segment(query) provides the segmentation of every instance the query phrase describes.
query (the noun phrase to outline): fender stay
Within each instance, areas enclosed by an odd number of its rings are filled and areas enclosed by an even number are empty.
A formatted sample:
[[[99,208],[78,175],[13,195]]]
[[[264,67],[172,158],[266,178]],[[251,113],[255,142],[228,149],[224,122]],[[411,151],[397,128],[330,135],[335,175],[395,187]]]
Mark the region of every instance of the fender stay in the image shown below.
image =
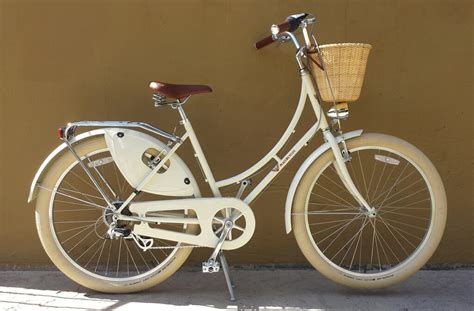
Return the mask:
[[[29,203],[36,198],[37,194],[37,186],[40,182],[41,178],[46,171],[46,170],[51,164],[53,159],[54,159],[62,152],[67,149],[67,145],[64,143],[62,143],[52,151],[42,163],[35,175],[31,184],[27,202]],[[98,129],[82,133],[74,137],[70,141],[70,143],[73,144],[79,141],[92,137],[100,135],[104,135],[105,131],[102,129]]]

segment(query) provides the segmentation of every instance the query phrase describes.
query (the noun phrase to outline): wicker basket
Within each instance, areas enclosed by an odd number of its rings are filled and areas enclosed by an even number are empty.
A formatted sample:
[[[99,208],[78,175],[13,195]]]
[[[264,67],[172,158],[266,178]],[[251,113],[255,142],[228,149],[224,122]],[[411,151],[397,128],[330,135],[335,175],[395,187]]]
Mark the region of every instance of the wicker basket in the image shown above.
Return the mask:
[[[309,56],[313,62],[311,68],[319,90],[322,100],[328,102],[349,102],[357,100],[359,98],[363,83],[366,66],[371,45],[359,43],[341,43],[339,44],[331,44],[319,46],[330,83],[328,82],[318,55],[317,50],[310,51]]]

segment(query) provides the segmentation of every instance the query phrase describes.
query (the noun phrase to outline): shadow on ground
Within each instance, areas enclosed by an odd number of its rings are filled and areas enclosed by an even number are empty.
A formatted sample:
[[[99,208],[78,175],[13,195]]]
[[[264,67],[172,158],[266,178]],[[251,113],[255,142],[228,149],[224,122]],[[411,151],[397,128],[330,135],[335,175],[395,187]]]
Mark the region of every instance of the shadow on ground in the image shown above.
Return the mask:
[[[223,275],[219,273],[213,274],[203,274],[199,272],[180,271],[167,281],[147,291],[133,294],[104,294],[91,291],[74,283],[57,271],[0,271],[0,309],[13,307],[13,310],[47,308],[78,310],[144,309],[162,307],[169,310],[193,307],[193,309],[256,309],[275,308],[354,309],[436,309],[443,310],[450,309],[471,310],[473,306],[473,286],[474,270],[428,271],[420,271],[407,281],[390,288],[371,291],[363,291],[346,288],[333,283],[313,270],[263,270],[257,271],[233,270],[238,301],[232,302],[228,299],[228,294]]]

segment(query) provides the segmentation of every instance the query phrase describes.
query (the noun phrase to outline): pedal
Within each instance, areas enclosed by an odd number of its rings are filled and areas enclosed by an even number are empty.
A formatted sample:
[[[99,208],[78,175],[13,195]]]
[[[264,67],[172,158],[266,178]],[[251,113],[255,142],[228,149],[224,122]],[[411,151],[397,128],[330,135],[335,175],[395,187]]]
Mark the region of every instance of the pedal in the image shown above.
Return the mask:
[[[205,273],[212,273],[219,272],[220,268],[220,265],[218,261],[208,261],[202,263],[202,272]]]

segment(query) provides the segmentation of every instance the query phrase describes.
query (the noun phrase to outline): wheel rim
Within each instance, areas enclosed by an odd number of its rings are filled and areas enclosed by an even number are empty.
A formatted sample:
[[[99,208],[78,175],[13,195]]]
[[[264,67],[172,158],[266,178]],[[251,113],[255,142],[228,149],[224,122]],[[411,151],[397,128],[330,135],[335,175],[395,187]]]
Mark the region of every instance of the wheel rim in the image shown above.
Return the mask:
[[[391,273],[402,268],[414,259],[427,242],[433,226],[434,206],[432,189],[424,173],[415,162],[399,152],[389,148],[374,146],[365,146],[350,149],[352,159],[346,164],[356,186],[369,204],[376,209],[375,217],[364,210],[346,190],[336,172],[333,162],[329,162],[317,174],[309,189],[304,210],[306,228],[312,244],[315,249],[324,260],[342,273],[360,277],[375,277]]]
[[[179,249],[180,243],[154,239],[154,246],[165,247],[167,249],[150,249],[143,252],[132,239],[104,239],[104,234],[108,228],[109,214],[104,208],[106,203],[76,160],[60,176],[53,189],[45,189],[52,192],[49,207],[49,222],[54,242],[65,258],[78,269],[84,273],[95,278],[111,281],[131,282],[147,277],[164,268],[172,259]],[[126,198],[133,190],[120,173],[114,161],[90,169],[91,172],[111,196],[111,189],[118,196],[117,201]],[[87,164],[106,159],[112,159],[107,147],[88,153],[80,159]],[[145,200],[152,195],[144,194],[141,197]],[[165,229],[171,225],[155,225]],[[106,186],[102,180],[106,180],[110,187]],[[185,231],[187,226],[183,225],[181,229]],[[127,225],[133,227],[133,223]]]

